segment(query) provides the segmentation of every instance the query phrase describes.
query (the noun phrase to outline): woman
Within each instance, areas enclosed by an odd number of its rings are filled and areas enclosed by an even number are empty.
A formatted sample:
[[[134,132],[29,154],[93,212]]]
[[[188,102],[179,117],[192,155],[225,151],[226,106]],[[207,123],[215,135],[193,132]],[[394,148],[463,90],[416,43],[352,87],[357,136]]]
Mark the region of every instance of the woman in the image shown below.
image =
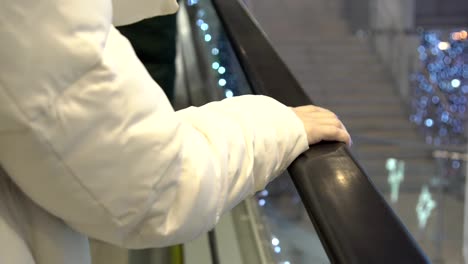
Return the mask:
[[[113,26],[131,23],[148,17],[176,12],[178,6],[174,0],[143,0],[135,1],[85,0],[77,1],[55,0],[4,0],[0,9],[0,159],[2,170],[0,177],[0,263],[90,263],[88,236],[128,248],[159,247],[187,241],[212,228],[222,214],[256,191],[261,189],[312,144],[324,140],[338,140],[350,143],[350,136],[334,114],[327,110],[311,106],[289,108],[268,97],[258,96],[244,96],[174,112],[165,96],[138,60],[127,40]]]

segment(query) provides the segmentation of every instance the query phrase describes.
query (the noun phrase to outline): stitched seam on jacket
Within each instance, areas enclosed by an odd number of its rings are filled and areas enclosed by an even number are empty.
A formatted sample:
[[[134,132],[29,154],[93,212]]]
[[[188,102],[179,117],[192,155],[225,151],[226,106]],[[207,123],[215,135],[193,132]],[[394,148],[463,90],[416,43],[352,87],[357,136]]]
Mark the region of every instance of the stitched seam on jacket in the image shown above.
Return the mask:
[[[26,111],[24,110],[10,91],[7,85],[3,84],[0,77],[0,88],[4,87],[3,88],[6,95],[15,106],[22,115],[27,118],[28,123],[32,123],[45,116],[46,112],[42,112],[35,115],[28,115]],[[100,66],[102,61],[99,57],[96,62],[86,71],[80,77],[75,80],[70,82],[70,84],[67,88],[63,89],[59,93],[52,97],[51,101],[55,103],[53,105],[65,95],[67,91],[71,89],[79,82],[87,76],[87,75]]]
[[[84,184],[81,180],[73,171],[67,164],[67,163],[62,160],[62,158],[56,150],[48,139],[37,133],[34,133],[40,138],[42,138],[45,144],[56,158],[58,162],[75,180],[88,194],[94,201],[98,205],[110,216],[112,221],[117,220],[106,206],[100,202],[99,201],[95,196],[93,192],[87,187]],[[121,224],[117,221],[116,221],[117,225]]]
[[[40,133],[36,132],[31,133],[35,135],[44,142],[45,148],[46,146],[55,157],[58,162],[57,163],[63,167],[66,172],[82,187],[95,203],[104,210],[108,216],[110,216],[111,221],[116,223],[118,227],[121,225],[117,218],[115,218],[109,209],[97,199],[91,190],[85,186],[83,182],[79,178],[73,171],[61,158],[61,157],[55,149],[50,141]],[[21,106],[14,98],[7,87],[3,85],[6,95],[11,101],[22,115],[26,117],[28,122],[33,123],[45,115],[39,115],[32,118],[27,114]],[[61,96],[63,95],[65,91],[72,87],[94,69],[100,65],[101,60],[98,60],[98,62],[79,78],[69,86],[69,88],[61,90],[63,92],[56,96],[55,101]],[[31,129],[31,127],[28,128]]]
[[[106,32],[104,43],[105,43],[101,53],[101,56],[97,56],[96,61],[92,63],[89,69],[85,70],[82,75],[73,80],[68,83],[70,83],[67,88],[63,89],[50,100],[55,103],[57,101],[71,88],[95,69],[101,65],[102,60],[102,56],[108,40],[109,34],[112,29],[112,25],[110,25],[107,34]],[[31,116],[27,114],[27,113],[15,99],[15,98],[9,90],[7,85],[2,84],[2,80],[0,77],[0,88],[4,87],[4,90],[6,94],[14,104],[20,113],[21,112],[28,119],[27,121],[31,123],[44,116],[46,112],[39,113],[36,115]],[[42,5],[37,9],[41,10],[46,5]],[[41,13],[37,11],[36,15]],[[36,20],[31,20],[34,21]]]

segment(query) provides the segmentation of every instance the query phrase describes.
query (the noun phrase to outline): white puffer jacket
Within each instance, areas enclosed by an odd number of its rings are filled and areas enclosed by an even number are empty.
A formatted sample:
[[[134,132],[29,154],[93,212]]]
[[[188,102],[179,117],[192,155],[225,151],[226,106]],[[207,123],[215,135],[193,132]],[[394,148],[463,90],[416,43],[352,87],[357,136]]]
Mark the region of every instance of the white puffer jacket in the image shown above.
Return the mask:
[[[130,23],[147,17],[175,12],[178,7],[174,0],[121,0],[117,1],[105,0],[2,0],[0,4],[0,161],[2,169],[0,175],[0,264],[45,263],[90,263],[87,236],[129,248],[156,247],[187,241],[213,227],[220,216],[248,196],[261,189],[308,147],[303,125],[290,109],[270,98],[259,96],[240,97],[174,112],[162,91],[145,70],[126,39],[112,25]]]

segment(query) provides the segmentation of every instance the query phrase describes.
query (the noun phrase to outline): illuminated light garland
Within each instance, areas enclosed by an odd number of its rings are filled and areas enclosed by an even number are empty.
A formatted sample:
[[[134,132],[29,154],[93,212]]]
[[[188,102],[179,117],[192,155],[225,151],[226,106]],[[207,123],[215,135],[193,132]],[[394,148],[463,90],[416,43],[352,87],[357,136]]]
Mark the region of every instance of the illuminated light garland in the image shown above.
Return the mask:
[[[426,143],[436,145],[459,145],[467,143],[465,132],[466,125],[468,121],[468,114],[467,110],[468,104],[468,49],[467,32],[464,30],[450,33],[447,41],[442,41],[440,35],[436,32],[427,31],[422,33],[422,40],[421,44],[418,48],[419,58],[423,66],[422,70],[412,75],[412,81],[415,87],[412,102],[413,113],[410,117],[410,120],[421,127],[425,136]]]
[[[222,51],[223,49],[218,42],[217,37],[218,39],[219,32],[211,30],[212,28],[209,23],[209,22],[204,19],[208,12],[202,8],[200,3],[197,7],[197,18],[195,22],[199,29],[200,29],[199,33],[204,41],[208,48],[209,53],[213,56],[212,61],[211,67],[216,73],[220,77],[217,81],[218,86],[222,89],[224,89],[224,94],[226,98],[229,98],[238,95],[236,91],[233,87],[229,87],[229,80],[233,78],[230,76],[225,77],[221,77],[221,75],[225,75],[230,71],[226,66],[222,66],[220,60],[224,55]],[[199,4],[199,0],[187,0],[188,6],[195,6]]]

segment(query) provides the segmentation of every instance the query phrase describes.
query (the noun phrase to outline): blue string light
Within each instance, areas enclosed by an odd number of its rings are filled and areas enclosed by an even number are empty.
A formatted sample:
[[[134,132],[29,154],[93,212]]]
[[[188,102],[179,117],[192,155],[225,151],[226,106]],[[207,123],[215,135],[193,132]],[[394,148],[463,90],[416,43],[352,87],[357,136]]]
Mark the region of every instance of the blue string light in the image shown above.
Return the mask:
[[[197,19],[194,21],[200,30],[199,32],[201,36],[205,43],[207,49],[209,53],[213,56],[211,65],[212,69],[216,71],[216,74],[221,75],[226,75],[223,77],[218,79],[218,85],[224,90],[224,94],[226,98],[232,97],[237,94],[236,90],[237,83],[236,76],[226,74],[229,72],[227,67],[221,65],[224,57],[225,59],[227,55],[232,56],[228,53],[223,54],[223,50],[225,50],[226,46],[220,39],[220,37],[223,33],[219,30],[219,26],[214,22],[214,27],[210,26],[209,21],[210,14],[211,14],[209,10],[207,11],[202,8],[203,4],[201,3],[196,7]],[[196,4],[198,4],[198,1],[194,2],[189,0],[188,1],[189,6]]]
[[[467,111],[468,85],[467,79],[468,73],[468,42],[466,38],[454,37],[452,36],[460,36],[458,32],[453,32],[447,36],[443,36],[437,32],[427,31],[422,33],[421,44],[417,49],[422,66],[422,70],[413,74],[411,79],[414,85],[414,92],[412,100],[412,107],[413,111],[410,120],[421,127],[425,135],[427,143],[432,144],[458,145],[467,143],[467,139],[465,134],[465,130],[468,119]],[[441,40],[445,37],[448,40]]]

